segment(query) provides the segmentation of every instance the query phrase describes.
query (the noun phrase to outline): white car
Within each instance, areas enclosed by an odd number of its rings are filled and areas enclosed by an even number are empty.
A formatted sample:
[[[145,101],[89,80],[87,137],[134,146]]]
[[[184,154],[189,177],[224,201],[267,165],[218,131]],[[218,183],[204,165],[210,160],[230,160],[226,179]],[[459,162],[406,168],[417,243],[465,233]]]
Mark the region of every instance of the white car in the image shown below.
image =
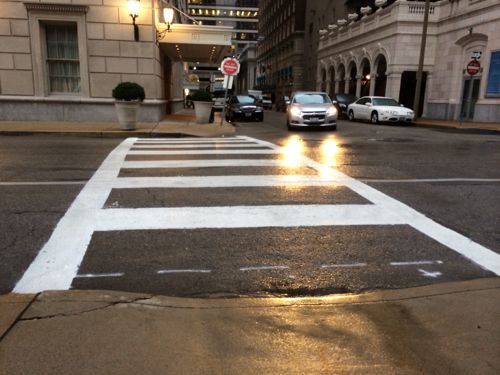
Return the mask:
[[[405,107],[392,98],[387,97],[369,96],[364,96],[348,106],[347,112],[349,120],[353,121],[358,119],[361,120],[367,120],[374,124],[381,122],[406,122],[411,123],[414,119],[415,115],[413,110]]]
[[[272,109],[272,101],[270,96],[265,95],[263,96],[262,97],[262,104],[265,109]]]

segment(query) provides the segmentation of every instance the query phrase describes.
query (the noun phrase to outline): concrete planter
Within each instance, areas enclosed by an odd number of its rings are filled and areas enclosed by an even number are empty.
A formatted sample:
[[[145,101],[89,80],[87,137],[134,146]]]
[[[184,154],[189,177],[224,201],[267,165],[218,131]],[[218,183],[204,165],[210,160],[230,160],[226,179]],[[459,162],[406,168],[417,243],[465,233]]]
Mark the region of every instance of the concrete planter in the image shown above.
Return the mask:
[[[194,101],[195,112],[196,118],[196,122],[200,124],[207,123],[209,123],[211,111],[213,105],[212,101],[208,102],[200,101]]]
[[[125,130],[135,130],[136,128],[138,113],[141,102],[139,101],[115,101],[115,105],[120,126],[120,129]]]

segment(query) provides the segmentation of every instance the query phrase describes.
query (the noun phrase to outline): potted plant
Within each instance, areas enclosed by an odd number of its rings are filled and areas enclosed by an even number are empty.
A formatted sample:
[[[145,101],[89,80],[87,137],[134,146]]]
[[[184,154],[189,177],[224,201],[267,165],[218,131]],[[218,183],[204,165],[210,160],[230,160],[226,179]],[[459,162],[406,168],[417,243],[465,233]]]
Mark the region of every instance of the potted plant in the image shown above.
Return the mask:
[[[136,83],[132,82],[121,82],[112,90],[112,95],[115,100],[115,106],[117,110],[118,120],[122,130],[135,130],[137,121],[137,115],[141,103],[145,98],[145,93],[143,87]]]
[[[194,104],[196,117],[196,123],[209,123],[213,104],[212,99],[212,94],[208,91],[202,90],[198,90],[193,93],[191,97]]]

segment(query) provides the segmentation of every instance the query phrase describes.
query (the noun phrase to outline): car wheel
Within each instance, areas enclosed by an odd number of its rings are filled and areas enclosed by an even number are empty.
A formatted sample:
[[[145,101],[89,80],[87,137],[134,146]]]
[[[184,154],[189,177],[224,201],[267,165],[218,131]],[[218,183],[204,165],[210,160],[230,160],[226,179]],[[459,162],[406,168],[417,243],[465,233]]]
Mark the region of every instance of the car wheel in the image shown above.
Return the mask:
[[[354,121],[355,120],[353,110],[350,110],[348,114],[348,117],[350,121]]]
[[[286,125],[288,130],[293,130],[293,127],[291,126],[289,121],[287,117]]]
[[[371,118],[371,123],[374,124],[378,124],[379,121],[378,114],[375,110],[373,113],[372,111]]]

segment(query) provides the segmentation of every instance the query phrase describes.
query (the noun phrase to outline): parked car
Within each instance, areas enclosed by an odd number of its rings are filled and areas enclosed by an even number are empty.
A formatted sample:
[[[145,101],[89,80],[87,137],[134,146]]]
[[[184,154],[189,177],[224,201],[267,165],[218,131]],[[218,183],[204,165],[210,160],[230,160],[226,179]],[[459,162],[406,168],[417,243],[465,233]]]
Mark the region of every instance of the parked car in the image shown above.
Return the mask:
[[[270,96],[266,95],[263,95],[261,99],[262,105],[264,109],[272,109],[272,106],[273,104]]]
[[[342,94],[338,93],[340,94],[334,94],[331,98],[338,111],[338,118],[347,118],[348,116],[347,109],[348,105],[354,102],[359,98],[352,94]]]
[[[222,111],[222,108],[223,110],[225,104],[224,100],[225,96],[225,90],[215,90],[212,94],[213,106],[213,110],[217,112],[218,111]],[[231,97],[232,91],[233,90],[229,90],[228,93],[227,98]]]
[[[336,129],[337,121],[337,110],[326,92],[295,92],[287,109],[287,118],[286,123],[289,130],[296,128],[305,128],[310,127]]]
[[[414,119],[414,110],[405,107],[394,99],[389,97],[367,96],[359,99],[348,106],[348,116],[351,121],[358,119],[361,120],[367,120],[374,124],[381,122],[407,122],[411,123]]]
[[[290,103],[290,98],[287,96],[283,96],[278,100],[276,102],[276,111],[281,112],[285,112],[287,108],[287,107]]]
[[[225,117],[226,121],[232,122],[236,119],[249,120],[254,120],[262,122],[264,118],[264,113],[262,105],[256,97],[249,95],[233,95],[229,100],[226,106]]]

